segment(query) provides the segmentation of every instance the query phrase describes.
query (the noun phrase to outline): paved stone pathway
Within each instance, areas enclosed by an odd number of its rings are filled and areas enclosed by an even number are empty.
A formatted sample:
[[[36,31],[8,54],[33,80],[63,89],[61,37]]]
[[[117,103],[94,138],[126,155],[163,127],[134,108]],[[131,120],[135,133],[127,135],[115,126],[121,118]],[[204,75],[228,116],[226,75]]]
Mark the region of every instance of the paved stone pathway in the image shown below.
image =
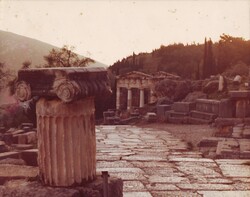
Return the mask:
[[[175,137],[171,134],[163,130],[148,128],[142,128],[126,125],[118,126],[96,126],[97,144],[97,171],[107,170],[111,176],[116,176],[122,178],[124,182],[124,197],[140,197],[191,196],[220,197],[224,196],[241,197],[250,197],[250,160],[242,159],[241,160],[221,159],[215,160],[203,158],[200,152],[190,151],[187,143]]]

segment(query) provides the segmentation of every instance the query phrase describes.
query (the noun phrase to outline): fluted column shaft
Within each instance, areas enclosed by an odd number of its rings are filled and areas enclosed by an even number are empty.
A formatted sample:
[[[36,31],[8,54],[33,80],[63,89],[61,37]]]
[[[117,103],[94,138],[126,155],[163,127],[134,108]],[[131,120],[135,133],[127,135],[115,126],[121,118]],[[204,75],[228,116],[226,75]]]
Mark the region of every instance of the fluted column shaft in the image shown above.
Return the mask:
[[[131,110],[132,104],[132,91],[129,87],[128,91],[127,100],[127,110]]]
[[[37,116],[38,142],[38,162],[41,178],[46,185],[55,186],[64,186],[79,185],[82,183],[93,180],[96,174],[96,142],[94,116],[94,102],[93,98],[89,97],[87,98],[69,103],[64,103],[59,100],[49,100],[42,98],[37,102],[36,110]]]
[[[140,89],[140,100],[139,107],[141,107],[139,108],[144,107],[144,89]]]
[[[120,108],[120,87],[117,87],[116,96],[116,109],[119,110]]]

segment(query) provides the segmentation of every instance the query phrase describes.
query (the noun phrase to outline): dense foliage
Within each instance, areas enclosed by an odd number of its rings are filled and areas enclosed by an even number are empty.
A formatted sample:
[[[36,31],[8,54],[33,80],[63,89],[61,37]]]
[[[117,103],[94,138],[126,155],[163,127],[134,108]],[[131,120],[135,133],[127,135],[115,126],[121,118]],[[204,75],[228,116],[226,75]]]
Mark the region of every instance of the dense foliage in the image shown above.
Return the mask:
[[[179,75],[184,78],[195,79],[200,79],[209,77],[211,75],[221,73],[237,64],[242,63],[249,66],[250,64],[250,42],[238,37],[234,37],[223,34],[218,42],[213,43],[211,39],[205,40],[205,44],[189,44],[185,45],[181,43],[177,44],[173,44],[166,46],[162,45],[159,49],[155,49],[150,53],[141,53],[137,55],[135,54],[114,63],[110,68],[115,75],[121,74],[135,70],[141,71],[147,73],[153,73],[159,71],[165,71]]]
[[[5,64],[1,62],[0,63],[0,93],[2,89],[4,89],[8,84],[9,86],[9,83],[15,79],[15,77],[14,72],[7,68]]]

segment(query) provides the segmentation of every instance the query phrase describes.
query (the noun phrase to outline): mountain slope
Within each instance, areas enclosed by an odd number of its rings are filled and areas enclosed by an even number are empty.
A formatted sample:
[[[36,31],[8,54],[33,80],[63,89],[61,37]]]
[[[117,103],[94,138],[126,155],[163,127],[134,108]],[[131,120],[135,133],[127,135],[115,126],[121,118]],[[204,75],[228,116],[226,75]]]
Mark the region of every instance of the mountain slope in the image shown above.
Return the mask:
[[[31,66],[33,67],[37,65],[41,65],[45,63],[43,56],[47,55],[52,48],[58,49],[58,47],[33,39],[23,36],[18,35],[13,33],[2,31],[0,31],[0,62],[4,62],[9,68],[14,69],[20,69],[22,65],[23,62],[28,60],[32,62]],[[95,63],[89,64],[89,66],[97,66],[106,67],[107,65],[101,63],[96,61]]]

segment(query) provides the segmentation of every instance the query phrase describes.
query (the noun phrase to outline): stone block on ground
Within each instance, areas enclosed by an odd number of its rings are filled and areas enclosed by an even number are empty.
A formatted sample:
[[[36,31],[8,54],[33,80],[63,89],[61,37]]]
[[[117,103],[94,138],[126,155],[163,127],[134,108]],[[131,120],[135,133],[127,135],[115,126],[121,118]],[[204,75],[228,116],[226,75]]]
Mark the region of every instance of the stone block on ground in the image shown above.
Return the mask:
[[[32,129],[34,127],[33,123],[22,123],[21,125],[21,129],[25,128],[23,127],[29,127],[27,128]]]
[[[245,138],[250,139],[250,130],[249,126],[247,127],[245,127],[242,132],[242,137]]]
[[[233,116],[233,102],[229,99],[222,99],[219,104],[219,117],[226,118],[232,118]]]
[[[223,141],[218,142],[218,144],[216,152],[216,157],[219,158],[223,159],[225,158],[236,159],[240,157],[240,149],[239,142],[236,140],[232,138],[228,138]]]
[[[236,91],[229,91],[229,93],[230,97],[234,99],[243,98],[250,98],[250,91],[248,90],[238,90]]]
[[[240,158],[242,158],[246,159],[250,158],[250,139],[241,139],[239,140],[240,152]]]
[[[22,129],[19,129],[14,131],[11,133],[14,135],[22,134],[26,132]]]
[[[157,116],[160,120],[164,121],[165,119],[165,112],[171,110],[171,105],[159,105],[155,108],[157,108]]]
[[[19,153],[17,152],[3,152],[5,153],[0,153],[0,160],[8,158],[19,158]]]
[[[21,165],[4,164],[0,164],[0,176],[3,180],[5,178],[7,180],[13,179],[28,178],[36,177],[38,174],[38,167],[29,166]]]
[[[28,149],[30,150],[25,150],[20,153],[20,157],[25,161],[27,165],[33,166],[37,166],[38,165],[37,160],[38,154],[38,150],[36,149]]]
[[[244,127],[245,126],[237,126],[237,124],[234,128],[233,126],[232,137],[237,138],[241,138],[243,133]]]
[[[24,150],[33,149],[34,147],[34,145],[32,144],[12,144],[12,146],[14,149],[19,151]]]
[[[193,102],[176,102],[172,105],[172,109],[177,112],[186,112],[186,113],[190,112],[190,111],[195,109],[196,104]]]
[[[196,110],[199,111],[203,112],[212,113],[218,115],[219,113],[219,107],[220,101],[216,100],[208,99],[197,99],[196,104]]]
[[[212,113],[202,112],[194,110],[193,110],[190,112],[190,116],[194,118],[204,119],[205,120],[209,120],[213,121],[217,116],[217,115]]]
[[[217,146],[219,141],[222,141],[226,138],[212,137],[206,137],[208,138],[204,138],[199,142],[198,146],[201,147],[215,147]]]
[[[167,111],[165,114],[165,116],[170,117],[177,117],[175,118],[187,117],[188,115],[188,113],[184,112],[177,112],[173,110],[169,110],[171,111]]]
[[[0,141],[0,153],[8,151],[8,149],[4,141]]]
[[[149,122],[156,122],[157,118],[157,117],[156,113],[152,112],[148,112],[145,117],[146,121]]]

